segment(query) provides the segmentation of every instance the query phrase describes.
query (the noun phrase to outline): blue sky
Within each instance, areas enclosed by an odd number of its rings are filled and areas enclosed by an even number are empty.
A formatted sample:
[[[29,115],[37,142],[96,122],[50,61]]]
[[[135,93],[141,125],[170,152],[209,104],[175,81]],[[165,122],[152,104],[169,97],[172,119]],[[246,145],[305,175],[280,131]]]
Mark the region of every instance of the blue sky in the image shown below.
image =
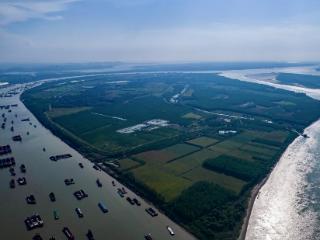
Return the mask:
[[[0,62],[75,62],[98,61],[165,62],[188,61],[320,61],[320,0],[314,0],[0,0]]]

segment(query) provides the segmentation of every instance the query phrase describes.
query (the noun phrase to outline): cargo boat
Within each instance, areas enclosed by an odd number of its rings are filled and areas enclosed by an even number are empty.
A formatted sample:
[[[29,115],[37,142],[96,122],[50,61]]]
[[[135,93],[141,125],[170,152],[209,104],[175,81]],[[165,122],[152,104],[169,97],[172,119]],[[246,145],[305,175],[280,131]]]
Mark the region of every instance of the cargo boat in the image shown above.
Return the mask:
[[[3,168],[10,167],[15,165],[15,161],[14,157],[10,157],[8,158],[0,159],[0,168]]]
[[[132,205],[136,204],[134,203],[136,202],[132,201],[134,200],[129,197],[127,197],[126,200]]]
[[[147,234],[144,236],[146,240],[152,240],[153,239],[150,233],[148,234]]]
[[[101,210],[103,213],[107,213],[108,211],[108,210],[104,204],[100,202],[99,201],[98,206]]]
[[[14,141],[21,142],[22,141],[22,137],[19,135],[15,135],[17,136],[13,136],[12,139]]]
[[[44,223],[39,214],[35,214],[31,216],[26,218],[24,221],[26,225],[28,230],[33,230],[33,229],[42,227],[44,224]]]
[[[10,145],[3,145],[5,146],[0,146],[0,155],[4,155],[7,154],[12,153],[12,151]]]
[[[141,206],[141,204],[139,200],[137,198],[133,198],[133,202],[138,206]]]
[[[154,209],[150,207],[151,208],[147,208],[146,211],[147,213],[153,217],[159,216],[158,215],[158,214]]]
[[[68,240],[74,240],[75,238],[69,229],[70,228],[64,227],[62,231],[64,233]]]

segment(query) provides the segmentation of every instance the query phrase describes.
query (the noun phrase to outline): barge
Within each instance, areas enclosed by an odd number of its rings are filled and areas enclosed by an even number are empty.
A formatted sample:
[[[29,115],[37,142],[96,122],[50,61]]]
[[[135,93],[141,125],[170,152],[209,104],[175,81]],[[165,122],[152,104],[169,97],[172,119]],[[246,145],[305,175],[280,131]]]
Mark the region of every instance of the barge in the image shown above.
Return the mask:
[[[15,161],[14,157],[10,157],[8,158],[0,159],[0,168],[5,168],[13,166],[16,164]]]
[[[0,146],[0,155],[3,155],[12,153],[12,151],[10,145],[2,145],[4,146]]]
[[[70,158],[73,156],[70,154],[63,154],[59,155],[54,155],[49,157],[50,160],[55,161],[61,160],[64,159]]]
[[[34,230],[32,229],[43,227],[44,223],[39,214],[35,214],[31,216],[26,218],[24,221],[26,225],[28,230]]]
[[[17,136],[13,136],[12,139],[13,141],[20,142],[22,141],[22,137],[19,135],[15,135]]]

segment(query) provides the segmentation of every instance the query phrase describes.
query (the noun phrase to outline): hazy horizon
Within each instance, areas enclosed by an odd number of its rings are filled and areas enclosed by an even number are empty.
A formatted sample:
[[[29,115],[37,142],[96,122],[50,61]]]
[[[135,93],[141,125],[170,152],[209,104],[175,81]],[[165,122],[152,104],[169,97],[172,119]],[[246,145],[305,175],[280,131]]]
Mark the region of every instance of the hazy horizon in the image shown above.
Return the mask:
[[[306,1],[298,0],[241,0],[219,1],[201,0],[197,2],[190,0],[78,0],[2,0],[0,4],[0,63],[73,63],[118,61],[138,63],[197,62],[250,62],[254,61],[265,62],[320,62],[320,2],[315,0]]]

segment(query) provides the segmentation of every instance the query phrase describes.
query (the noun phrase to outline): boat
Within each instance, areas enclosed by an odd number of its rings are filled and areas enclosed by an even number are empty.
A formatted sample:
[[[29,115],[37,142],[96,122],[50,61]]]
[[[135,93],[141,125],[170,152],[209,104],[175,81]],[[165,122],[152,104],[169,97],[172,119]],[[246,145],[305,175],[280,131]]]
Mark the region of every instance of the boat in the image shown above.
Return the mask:
[[[147,234],[143,237],[147,240],[152,240],[153,239],[150,233],[148,234]]]
[[[102,184],[98,178],[96,181],[98,187],[102,187]]]
[[[99,201],[98,206],[101,210],[103,213],[107,213],[108,211],[108,210],[104,204],[100,202]]]
[[[55,195],[53,192],[50,192],[49,195],[50,200],[53,202],[57,201],[56,200]]]
[[[133,202],[138,206],[141,206],[141,204],[139,200],[137,198],[133,198]]]
[[[149,207],[150,208],[145,209],[147,213],[153,217],[159,216],[158,215],[158,214],[153,208]]]
[[[10,167],[9,171],[11,175],[12,176],[16,176],[15,169],[12,167]]]
[[[86,235],[88,239],[89,240],[94,240],[94,237],[92,231],[89,229]]]
[[[129,197],[127,197],[126,200],[132,205],[136,204],[134,203],[136,202],[132,201],[134,200]]]
[[[25,177],[21,177],[23,178],[18,178],[17,181],[19,185],[26,185],[27,184],[26,179]]]
[[[74,179],[72,178],[68,179],[65,179],[64,181],[67,186],[70,185],[75,184]]]
[[[42,227],[44,224],[44,223],[39,214],[35,214],[31,216],[26,218],[24,221],[26,225],[28,230],[32,230],[33,229]]]
[[[42,150],[43,150],[44,153],[46,150],[46,148],[44,146]]]
[[[43,238],[39,235],[41,234],[37,234],[31,239],[36,240],[43,240]]]
[[[122,192],[121,190],[120,192],[119,188],[117,192],[122,199],[124,196]]]
[[[21,142],[22,141],[22,137],[19,135],[15,135],[17,136],[13,136],[12,139],[14,141]]]
[[[64,159],[70,158],[73,156],[70,154],[63,154],[59,155],[54,155],[49,157],[50,160],[55,161],[61,160]]]
[[[36,204],[36,200],[34,196],[35,195],[30,194],[32,195],[27,196],[26,198],[26,202],[29,204]]]
[[[127,192],[125,188],[123,186],[121,189],[123,194],[126,194]]]
[[[95,170],[100,171],[101,171],[101,168],[96,164],[94,164],[93,167]]]
[[[115,186],[116,185],[114,180],[113,182],[112,180],[112,185]]]
[[[79,218],[83,218],[84,215],[83,214],[80,208],[76,208],[75,210]]]
[[[56,209],[55,211],[54,209],[53,213],[54,219],[57,220],[59,219],[59,215]]]
[[[12,179],[10,181],[10,188],[15,188],[15,181],[16,180]]]
[[[20,166],[20,170],[22,173],[26,173],[26,168],[24,164],[21,164]]]
[[[88,193],[87,195],[82,189],[80,190],[79,190],[75,192],[74,191],[74,196],[79,200],[81,200],[88,197]]]
[[[176,235],[175,234],[173,230],[170,226],[167,226],[167,229],[170,235],[172,236]]]
[[[68,240],[74,240],[75,238],[69,229],[70,228],[64,227],[62,231],[64,233]]]
[[[84,168],[83,164],[81,163],[78,164],[80,168]]]

